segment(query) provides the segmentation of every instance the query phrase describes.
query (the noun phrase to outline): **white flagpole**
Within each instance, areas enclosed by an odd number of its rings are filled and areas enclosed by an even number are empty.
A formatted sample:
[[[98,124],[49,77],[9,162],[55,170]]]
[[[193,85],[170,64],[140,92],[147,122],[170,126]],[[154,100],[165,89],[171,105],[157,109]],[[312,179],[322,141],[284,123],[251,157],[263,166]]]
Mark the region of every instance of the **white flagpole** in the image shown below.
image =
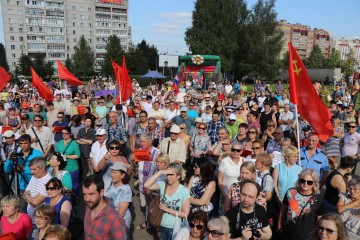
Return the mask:
[[[299,123],[299,118],[297,105],[295,104],[296,119],[297,123],[296,122],[297,130],[297,138],[298,148],[299,156],[298,160],[299,158],[298,162],[300,166],[302,166],[301,164],[300,149],[300,138]]]

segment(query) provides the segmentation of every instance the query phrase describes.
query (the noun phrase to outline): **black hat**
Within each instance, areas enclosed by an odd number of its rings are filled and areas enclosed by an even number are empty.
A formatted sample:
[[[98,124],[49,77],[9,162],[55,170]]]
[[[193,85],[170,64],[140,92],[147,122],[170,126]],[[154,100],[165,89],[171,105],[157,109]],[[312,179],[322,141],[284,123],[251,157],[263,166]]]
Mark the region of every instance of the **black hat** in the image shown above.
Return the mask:
[[[302,131],[311,131],[312,130],[311,126],[307,125],[304,127],[303,127]]]

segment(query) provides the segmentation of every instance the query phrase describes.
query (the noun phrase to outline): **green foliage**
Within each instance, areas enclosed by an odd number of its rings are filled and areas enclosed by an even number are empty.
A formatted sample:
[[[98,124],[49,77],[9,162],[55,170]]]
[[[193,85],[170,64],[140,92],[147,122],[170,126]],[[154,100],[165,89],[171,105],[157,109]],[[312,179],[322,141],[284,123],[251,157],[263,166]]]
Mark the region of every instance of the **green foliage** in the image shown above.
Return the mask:
[[[267,78],[274,78],[278,76],[281,66],[281,62],[278,58],[282,45],[282,33],[275,31],[276,23],[275,0],[259,0],[250,11],[244,0],[196,0],[194,9],[192,26],[185,31],[185,40],[192,54],[213,54],[220,55],[222,62],[222,70],[229,72],[235,72],[238,77],[248,75],[259,76]]]
[[[236,54],[238,48],[237,39],[237,25],[238,19],[237,0],[199,0],[195,2],[195,10],[193,11],[192,22],[192,26],[187,29],[185,33],[185,40],[192,54],[215,54],[220,55],[222,62],[222,69],[226,71],[231,71],[234,67],[234,57]]]
[[[29,56],[24,54],[21,54],[18,61],[18,73],[19,75],[30,76],[30,66],[32,66],[32,62]]]
[[[146,59],[147,69],[154,70],[156,70],[157,66],[156,64],[157,62],[156,60],[158,55],[158,51],[156,47],[153,45],[150,46],[146,41],[144,38],[140,43],[136,46],[139,51],[142,51],[143,55]]]
[[[130,71],[129,75],[130,74],[138,74],[142,75],[146,73],[148,70],[148,58],[147,60],[143,51],[137,47],[133,45],[130,45],[128,50],[126,53],[126,59],[127,67]]]
[[[104,63],[101,67],[101,74],[104,76],[114,76],[114,73],[111,62],[111,59],[120,64],[122,60],[123,55],[125,54],[121,46],[120,39],[115,35],[113,35],[108,38],[107,43],[105,48],[106,52],[104,58]]]
[[[344,75],[345,79],[347,79],[355,70],[356,66],[358,63],[357,59],[355,58],[355,54],[353,50],[354,49],[350,49],[350,51],[347,55],[346,58],[347,59],[343,61],[342,68],[342,72]]]
[[[88,78],[94,75],[95,55],[93,50],[90,45],[84,37],[83,35],[82,35],[79,40],[77,46],[74,47],[74,53],[72,57],[72,61],[74,65],[73,73],[80,78]]]
[[[340,51],[333,48],[331,52],[331,54],[329,59],[326,59],[326,67],[331,68],[337,68],[341,67],[342,64],[341,55]]]
[[[0,44],[0,66],[2,67],[7,71],[9,71],[9,67],[6,56],[6,52],[3,44],[1,42]]]
[[[40,53],[36,53],[32,61],[32,65],[37,74],[44,80],[49,80],[53,75],[55,71],[54,67],[52,62],[46,60],[46,58],[45,54]]]
[[[72,58],[66,58],[65,63],[66,64],[64,64],[67,69],[72,72],[73,72],[74,68],[74,65],[71,59]]]
[[[309,56],[304,62],[306,68],[324,68],[325,66],[325,58],[323,53],[318,45],[314,45],[312,51],[311,51]]]
[[[283,59],[281,60],[282,62],[282,68],[284,69],[288,68],[289,64],[289,51],[288,51],[283,55]]]

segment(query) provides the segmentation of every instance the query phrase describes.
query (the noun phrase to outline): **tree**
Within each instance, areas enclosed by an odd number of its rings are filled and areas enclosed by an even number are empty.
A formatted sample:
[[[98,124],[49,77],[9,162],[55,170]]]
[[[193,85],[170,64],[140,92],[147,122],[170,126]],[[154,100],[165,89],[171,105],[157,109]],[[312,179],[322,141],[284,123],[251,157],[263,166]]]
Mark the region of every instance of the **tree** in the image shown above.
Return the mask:
[[[74,68],[74,65],[71,59],[72,58],[66,58],[65,62],[65,66],[69,71],[73,72]]]
[[[9,67],[6,56],[6,52],[3,44],[1,42],[0,44],[0,66],[1,66],[7,71],[9,71]]]
[[[325,67],[332,68],[337,68],[341,67],[342,64],[341,55],[340,51],[335,49],[336,48],[332,48],[330,57],[331,58],[325,59]]]
[[[225,71],[232,71],[234,68],[234,57],[238,49],[237,39],[238,17],[237,0],[197,0],[195,3],[195,9],[192,16],[192,26],[188,28],[185,33],[185,40],[192,54],[215,54],[220,56],[222,60],[222,69]]]
[[[114,76],[114,73],[111,62],[111,59],[120,64],[122,60],[122,56],[125,54],[121,46],[120,39],[115,35],[111,35],[113,36],[109,36],[105,49],[106,51],[104,58],[104,63],[101,67],[101,74],[104,76]]]
[[[137,47],[133,45],[130,45],[128,50],[126,53],[126,59],[127,67],[130,71],[130,74],[143,74],[147,72],[148,68],[148,63],[146,58],[142,50],[141,50]]]
[[[24,54],[21,54],[18,61],[18,73],[21,75],[27,76],[31,76],[30,71],[30,67],[32,66],[32,62],[29,56]]]
[[[40,53],[36,53],[33,60],[32,61],[32,65],[37,74],[44,80],[49,80],[54,74],[55,70],[52,62],[46,60],[46,58],[45,54]]]
[[[74,65],[73,73],[77,76],[81,78],[88,78],[94,75],[95,55],[93,50],[82,34],[78,43],[74,48],[74,53],[72,56],[72,61]]]
[[[318,45],[314,45],[312,50],[310,53],[309,57],[306,59],[305,59],[304,63],[307,69],[308,68],[323,68],[325,64],[325,58],[323,53]]]
[[[153,45],[150,46],[146,41],[144,38],[136,47],[137,47],[137,49],[142,51],[147,63],[147,69],[154,70],[158,69],[157,68],[157,60],[158,52],[157,48]]]
[[[288,50],[285,54],[284,52],[283,59],[281,60],[282,62],[282,68],[284,69],[288,68],[289,64],[289,52]]]
[[[355,54],[353,50],[354,49],[350,49],[350,51],[347,55],[346,58],[347,59],[343,61],[342,68],[342,72],[344,75],[345,79],[346,79],[354,72],[356,67],[358,63],[357,59],[355,58]]]

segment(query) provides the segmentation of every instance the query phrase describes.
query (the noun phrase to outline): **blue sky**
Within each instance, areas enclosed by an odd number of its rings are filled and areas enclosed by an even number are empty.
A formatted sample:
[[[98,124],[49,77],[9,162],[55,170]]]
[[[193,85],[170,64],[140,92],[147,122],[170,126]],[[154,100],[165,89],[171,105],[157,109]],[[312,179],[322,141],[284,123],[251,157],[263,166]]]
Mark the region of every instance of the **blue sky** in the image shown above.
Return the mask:
[[[158,47],[159,53],[176,54],[183,54],[188,51],[184,38],[184,33],[187,27],[191,26],[191,22],[192,12],[194,8],[194,0],[157,0],[153,1],[147,0],[129,0],[129,23],[132,28],[132,39],[135,44],[139,43],[143,39]],[[291,23],[299,23],[310,26],[312,28],[322,28],[330,32],[331,37],[360,38],[360,22],[358,19],[360,7],[360,0],[345,0],[341,1],[331,0],[277,0],[276,5],[276,10],[278,14],[278,20],[285,19]],[[0,21],[0,42],[4,42],[3,37],[3,25]],[[248,6],[252,6],[257,0],[247,0]]]

